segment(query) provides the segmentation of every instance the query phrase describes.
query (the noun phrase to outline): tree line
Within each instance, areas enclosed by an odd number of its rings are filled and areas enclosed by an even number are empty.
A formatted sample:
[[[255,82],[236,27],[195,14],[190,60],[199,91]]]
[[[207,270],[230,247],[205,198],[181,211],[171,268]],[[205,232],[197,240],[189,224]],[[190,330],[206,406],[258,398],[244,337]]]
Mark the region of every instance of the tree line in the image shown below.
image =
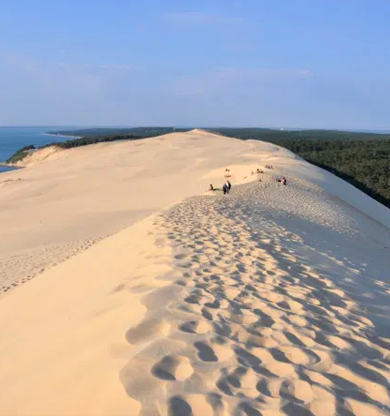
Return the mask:
[[[231,135],[246,140],[261,140],[273,143],[289,150],[311,163],[328,171],[343,179],[384,205],[390,208],[390,135],[386,134],[360,133],[309,130],[305,131],[260,131],[256,129],[219,129],[220,134]]]

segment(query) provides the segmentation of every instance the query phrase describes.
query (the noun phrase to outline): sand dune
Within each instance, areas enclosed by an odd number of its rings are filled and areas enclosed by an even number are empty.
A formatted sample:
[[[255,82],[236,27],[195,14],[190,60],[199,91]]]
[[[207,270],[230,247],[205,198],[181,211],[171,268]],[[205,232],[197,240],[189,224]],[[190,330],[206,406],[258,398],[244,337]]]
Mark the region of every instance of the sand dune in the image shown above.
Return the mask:
[[[254,146],[248,143],[203,132],[171,134],[157,138],[128,142],[105,143],[66,150],[47,148],[33,153],[30,159],[26,161],[28,168],[1,174],[0,182],[0,264],[1,268],[0,283],[0,292],[7,292],[52,266],[65,260],[104,238],[183,198],[203,193],[211,181],[216,185],[222,185],[221,169],[227,164],[248,164],[246,171],[257,162],[242,156]],[[257,157],[267,155],[260,151]]]
[[[373,274],[386,267],[385,246],[366,240],[365,254],[360,239],[366,238],[367,230],[358,216],[352,222],[344,205],[336,206],[325,196],[298,180],[291,179],[288,189],[277,187],[273,182],[243,186],[227,198],[194,198],[177,205],[163,216],[174,251],[175,268],[182,271],[182,276],[171,287],[155,291],[147,297],[148,314],[158,318],[172,329],[169,336],[158,337],[128,363],[121,372],[121,380],[130,396],[142,403],[143,414],[188,414],[239,414],[262,415],[269,414],[320,415],[343,414],[385,414],[390,408],[390,345],[383,341],[389,337],[388,298],[377,285],[379,281],[389,288],[388,276]],[[186,378],[177,378],[172,367],[161,367],[163,361],[186,363]],[[390,232],[377,225],[376,238],[388,241]],[[362,286],[370,288],[370,302],[363,301]],[[359,266],[367,260],[376,263],[363,273]],[[271,207],[281,202],[287,198],[290,205],[276,210]],[[134,368],[152,368],[149,372],[140,371],[133,377]],[[166,312],[160,310],[160,298]]]
[[[390,287],[389,274],[390,220],[386,209],[331,175],[307,164],[287,151],[265,143],[248,143],[212,136],[204,132],[192,132],[182,135],[148,140],[146,146],[164,146],[164,158],[152,164],[164,179],[150,179],[161,186],[178,183],[168,197],[155,195],[149,201],[140,193],[135,204],[155,210],[181,197],[185,199],[136,223],[49,270],[0,299],[0,324],[3,331],[0,340],[0,415],[200,415],[316,415],[390,415]],[[209,182],[222,183],[225,165],[230,167],[234,186],[230,196],[203,192]],[[36,169],[53,170],[60,159],[47,161],[22,173],[28,178]],[[251,169],[271,163],[275,168],[260,175],[247,176]],[[288,186],[282,186],[274,179],[283,173],[288,176]],[[180,150],[171,150],[177,140],[183,148],[184,161],[179,161]],[[121,144],[107,147],[109,153],[123,149]],[[169,174],[179,165],[183,167],[180,175]],[[141,176],[132,175],[132,181],[146,183]],[[71,209],[69,204],[69,218],[81,219]],[[118,196],[115,200],[125,210],[125,202]],[[203,140],[213,142],[210,152]],[[104,189],[103,196],[111,195],[111,189]],[[56,234],[47,226],[47,236]],[[113,185],[116,192],[125,188]]]

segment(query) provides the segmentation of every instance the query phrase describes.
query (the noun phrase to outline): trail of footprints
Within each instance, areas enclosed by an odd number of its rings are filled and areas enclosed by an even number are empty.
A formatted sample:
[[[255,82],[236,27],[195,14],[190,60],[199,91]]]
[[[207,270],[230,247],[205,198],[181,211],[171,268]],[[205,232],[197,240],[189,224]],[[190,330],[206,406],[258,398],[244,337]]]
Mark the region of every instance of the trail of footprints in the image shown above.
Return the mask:
[[[256,196],[255,185],[243,190],[244,195],[225,198],[201,197],[189,199],[162,216],[160,220],[174,249],[176,266],[172,284],[148,294],[143,300],[149,312],[140,325],[128,331],[126,340],[140,349],[121,372],[120,377],[128,395],[141,402],[141,416],[163,415],[180,416],[264,415],[370,415],[389,414],[390,340],[376,337],[372,322],[360,314],[356,304],[328,280],[297,259],[292,251],[284,248],[284,240],[300,242],[300,238],[258,215],[253,217],[242,199]]]
[[[71,257],[79,253],[88,249],[102,239],[102,238],[77,241],[73,243],[57,244],[48,245],[31,250],[23,250],[10,254],[0,254],[0,297],[41,274],[46,270],[69,259]]]

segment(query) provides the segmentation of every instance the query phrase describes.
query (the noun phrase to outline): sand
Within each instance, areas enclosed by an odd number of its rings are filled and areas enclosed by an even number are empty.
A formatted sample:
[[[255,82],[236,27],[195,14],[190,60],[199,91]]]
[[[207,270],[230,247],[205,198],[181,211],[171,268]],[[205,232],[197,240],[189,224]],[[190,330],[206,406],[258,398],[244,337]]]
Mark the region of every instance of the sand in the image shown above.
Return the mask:
[[[255,162],[242,154],[252,149],[252,144],[195,131],[191,136],[183,134],[172,134],[157,138],[127,142],[107,143],[66,150],[50,147],[34,153],[24,162],[29,168],[0,174],[0,293],[9,291],[51,267],[86,249],[98,241],[123,229],[182,198],[203,193],[211,182],[222,186],[221,169],[225,163],[249,164],[248,169]]]
[[[318,415],[390,415],[390,289],[389,274],[390,220],[389,211],[347,184],[278,147],[264,143],[244,142],[196,131],[137,142],[101,145],[61,152],[22,171],[6,173],[7,179],[22,178],[0,187],[1,209],[7,211],[8,221],[1,219],[2,237],[10,238],[9,248],[4,241],[0,251],[8,256],[9,271],[2,276],[7,285],[14,272],[23,280],[31,270],[31,258],[40,257],[47,270],[0,298],[0,415]],[[205,192],[209,183],[221,186],[226,167],[230,168],[233,186],[230,196]],[[264,174],[248,176],[251,170],[273,164]],[[33,228],[33,215],[43,218],[41,228]],[[60,248],[65,261],[52,267]],[[286,174],[287,186],[280,185],[275,178]],[[49,245],[51,260],[40,254]],[[107,233],[112,235],[94,244],[84,242],[102,239]],[[91,247],[78,248],[78,240]],[[18,251],[18,261],[12,262],[12,255]]]

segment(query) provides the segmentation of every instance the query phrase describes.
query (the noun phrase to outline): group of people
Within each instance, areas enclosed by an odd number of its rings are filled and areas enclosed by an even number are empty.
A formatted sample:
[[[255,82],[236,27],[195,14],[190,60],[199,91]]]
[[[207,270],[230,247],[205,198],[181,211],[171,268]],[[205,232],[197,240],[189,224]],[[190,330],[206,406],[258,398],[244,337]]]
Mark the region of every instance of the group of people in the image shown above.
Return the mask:
[[[232,187],[231,183],[227,178],[226,181],[222,188],[222,191],[224,195],[229,194]],[[283,185],[287,185],[287,180],[284,176],[281,178],[276,179],[276,181]],[[217,191],[221,190],[220,188],[215,188],[211,183],[208,190],[209,191]],[[264,171],[263,171],[258,168],[257,168],[255,172],[253,171],[252,170],[251,175],[262,173],[264,173]],[[225,172],[225,178],[231,177],[230,173],[230,169],[226,169]],[[267,164],[266,168],[271,169],[273,169],[273,167],[268,165]],[[259,181],[261,182],[261,178]]]
[[[226,167],[224,177],[226,178],[226,182],[225,183],[222,187],[223,194],[225,195],[230,193],[230,190],[232,186],[230,182],[227,178],[231,178],[230,169]],[[209,191],[217,191],[222,190],[219,188],[215,188],[211,183],[208,190]]]

